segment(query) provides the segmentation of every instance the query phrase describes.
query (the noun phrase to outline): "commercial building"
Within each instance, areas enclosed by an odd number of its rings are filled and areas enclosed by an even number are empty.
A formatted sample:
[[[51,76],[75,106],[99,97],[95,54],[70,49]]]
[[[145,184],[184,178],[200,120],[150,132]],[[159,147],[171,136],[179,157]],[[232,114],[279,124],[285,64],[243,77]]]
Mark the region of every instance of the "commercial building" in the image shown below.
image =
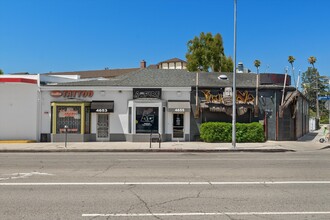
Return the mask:
[[[150,133],[161,136],[162,141],[192,141],[199,140],[199,127],[203,122],[214,121],[231,122],[232,88],[232,73],[226,73],[209,73],[196,73],[181,69],[140,68],[115,77],[87,78],[68,74],[40,75],[22,75],[2,76],[0,80],[0,98],[3,106],[0,110],[1,124],[0,133],[0,139],[29,139],[39,141],[50,141],[55,142],[64,141],[66,132],[68,141],[150,141]],[[237,73],[237,123],[259,122],[264,125],[265,135],[268,140],[295,140],[308,132],[308,102],[295,88],[290,86],[290,77],[288,77],[284,88],[284,74],[260,74],[260,80],[257,87],[256,73]]]

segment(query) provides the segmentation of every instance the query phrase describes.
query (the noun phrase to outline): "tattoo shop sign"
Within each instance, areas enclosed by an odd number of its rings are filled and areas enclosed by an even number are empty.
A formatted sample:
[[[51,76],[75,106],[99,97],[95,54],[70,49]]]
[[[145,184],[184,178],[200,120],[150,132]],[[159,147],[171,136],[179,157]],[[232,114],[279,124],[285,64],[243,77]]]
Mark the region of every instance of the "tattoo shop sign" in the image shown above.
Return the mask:
[[[62,90],[64,91],[58,90],[53,90],[55,91],[51,91],[50,94],[52,97],[57,98],[63,97],[66,98],[82,98],[93,97],[94,93],[94,91],[90,90]]]

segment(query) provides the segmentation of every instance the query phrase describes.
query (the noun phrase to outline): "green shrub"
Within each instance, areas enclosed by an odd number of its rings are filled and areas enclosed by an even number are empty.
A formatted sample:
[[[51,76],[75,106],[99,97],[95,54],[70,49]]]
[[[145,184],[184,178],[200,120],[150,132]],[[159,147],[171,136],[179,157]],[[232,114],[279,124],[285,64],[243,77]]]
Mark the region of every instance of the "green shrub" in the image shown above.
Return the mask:
[[[200,132],[200,138],[206,142],[231,142],[232,138],[232,123],[216,122],[206,122],[201,125]],[[264,135],[263,127],[259,122],[248,123],[236,123],[236,141],[240,143],[245,142],[262,142],[265,140]]]

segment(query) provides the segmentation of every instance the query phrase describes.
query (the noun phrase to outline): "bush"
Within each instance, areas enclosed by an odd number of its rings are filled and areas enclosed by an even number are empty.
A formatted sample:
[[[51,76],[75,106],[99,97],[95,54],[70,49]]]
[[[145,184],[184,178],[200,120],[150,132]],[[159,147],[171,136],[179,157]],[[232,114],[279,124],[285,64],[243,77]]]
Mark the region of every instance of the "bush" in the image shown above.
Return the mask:
[[[231,142],[232,138],[232,123],[216,122],[206,122],[201,125],[200,132],[200,138],[206,142]],[[260,123],[256,122],[247,124],[245,123],[236,123],[236,141],[240,143],[245,142],[261,142],[265,141],[263,127]]]

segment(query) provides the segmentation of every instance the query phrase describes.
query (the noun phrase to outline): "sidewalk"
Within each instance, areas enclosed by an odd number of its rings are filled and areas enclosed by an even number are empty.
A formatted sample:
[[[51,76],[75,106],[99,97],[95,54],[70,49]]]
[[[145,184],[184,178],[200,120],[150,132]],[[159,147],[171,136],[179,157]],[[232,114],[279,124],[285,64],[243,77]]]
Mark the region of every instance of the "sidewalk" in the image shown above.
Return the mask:
[[[278,152],[313,151],[325,148],[330,144],[326,143],[321,143],[318,141],[323,135],[323,131],[322,129],[312,132],[308,134],[296,141],[269,141],[262,143],[237,143],[236,148],[233,148],[231,143],[216,143],[194,142],[162,142],[159,149],[159,143],[153,143],[150,149],[150,142],[72,142],[68,142],[65,149],[65,142],[47,143],[26,143],[11,141],[0,141],[0,152]]]

